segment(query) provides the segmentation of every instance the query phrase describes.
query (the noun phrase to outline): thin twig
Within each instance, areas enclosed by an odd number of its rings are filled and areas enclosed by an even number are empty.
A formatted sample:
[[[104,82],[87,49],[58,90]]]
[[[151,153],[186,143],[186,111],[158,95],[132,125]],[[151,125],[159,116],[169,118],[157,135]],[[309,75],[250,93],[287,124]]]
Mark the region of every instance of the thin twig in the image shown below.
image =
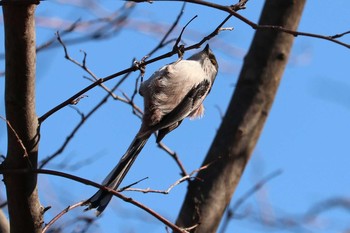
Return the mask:
[[[185,176],[188,175],[187,171],[186,171],[184,166],[183,165],[176,152],[173,151],[169,148],[162,142],[159,142],[158,145],[158,147],[162,149],[166,152],[174,159],[176,163],[179,167],[181,171],[181,176]]]
[[[108,16],[100,18],[93,19],[87,21],[77,20],[72,23],[65,29],[60,32],[61,36],[68,34],[80,28],[87,28],[88,35],[85,35],[65,41],[69,44],[74,44],[81,43],[86,41],[100,39],[104,38],[106,39],[120,31],[130,15],[130,14],[135,7],[136,6],[129,3],[125,3],[124,5],[115,11],[110,13]],[[37,47],[37,52],[43,51],[45,49],[53,48],[59,46],[59,44],[54,42],[58,41],[55,36]],[[103,23],[100,27],[95,29],[90,29],[95,26],[100,24]],[[0,55],[0,60],[4,57],[1,53]],[[48,19],[41,19],[41,21],[48,21]]]
[[[86,65],[87,57],[87,53],[84,51],[82,51],[84,56],[83,55],[83,59],[82,63],[79,62],[74,59],[69,55],[68,50],[65,43],[63,41],[61,37],[59,32],[57,32],[56,35],[57,35],[57,39],[62,46],[64,50],[65,56],[65,58],[81,68],[85,71],[92,77],[94,81],[97,81],[99,79]],[[102,83],[101,84],[98,84],[115,99],[118,99],[118,96],[117,96],[112,92]]]
[[[189,174],[182,177],[169,186],[167,190],[154,190],[149,188],[145,189],[133,188],[126,188],[122,190],[129,191],[133,191],[145,193],[154,193],[165,194],[169,194],[172,189],[183,182],[190,179],[194,178],[193,176],[200,171],[206,169],[211,165],[209,164],[207,165],[205,165],[193,171]]]
[[[131,198],[127,197],[120,193],[114,190],[87,179],[69,174],[63,172],[45,169],[18,169],[4,170],[0,169],[0,174],[19,173],[29,173],[46,174],[66,178],[90,186],[103,190],[121,199],[126,202],[130,203],[136,206],[150,214],[166,225],[170,227],[173,231],[178,232],[186,233],[187,231],[177,226],[153,210],[139,202],[134,200]],[[81,201],[73,205],[74,207],[81,206]]]
[[[188,21],[182,29],[178,37],[175,42],[174,46],[173,47],[173,51],[177,51],[179,55],[179,57],[183,57],[182,56],[183,51],[180,50],[183,49],[183,46],[178,46],[178,45],[180,42],[182,38],[182,36],[186,28],[194,19],[198,17],[196,14],[195,16]]]
[[[10,122],[5,118],[1,116],[0,117],[1,119],[6,122],[7,125],[15,137],[16,137],[17,141],[23,150],[24,156],[24,157],[28,157],[29,155],[27,150],[21,139],[14,128],[12,126]]]
[[[46,233],[53,224],[58,220],[65,214],[73,209],[75,209],[76,208],[84,205],[85,201],[80,201],[82,202],[79,202],[73,205],[69,206],[63,210],[58,214],[51,220],[50,220],[48,224],[46,224],[42,231],[42,233]]]
[[[336,39],[341,37],[347,34],[350,34],[350,30],[345,32],[337,34],[334,36],[328,36],[317,34],[305,32],[295,31],[278,26],[274,25],[259,25],[255,23],[244,17],[236,12],[237,10],[244,9],[244,6],[247,1],[241,1],[237,4],[231,6],[221,5],[216,3],[199,0],[171,0],[173,1],[177,1],[191,3],[205,6],[213,8],[218,10],[227,12],[241,21],[250,26],[255,30],[274,30],[284,32],[290,34],[294,36],[302,36],[327,40],[345,47],[350,49],[350,44],[345,43]],[[134,0],[134,2],[143,2],[143,0]],[[156,1],[170,1],[168,0],[153,0]],[[243,7],[241,6],[244,2]]]
[[[126,79],[130,73],[128,73],[110,90],[104,86],[103,87],[108,93],[91,111],[84,116],[78,124],[73,130],[67,137],[65,141],[59,149],[53,154],[44,159],[41,163],[39,167],[42,168],[50,161],[63,152],[63,151],[74,136],[86,120],[104,104],[110,96],[116,100],[118,100],[130,105],[133,109],[133,113],[140,118],[142,118],[143,112],[138,106],[134,104],[133,99],[131,99],[125,94],[127,93],[122,93],[125,98],[115,95],[114,92]],[[95,81],[98,80],[97,76],[87,67],[86,62],[87,54],[84,52],[83,62],[81,63],[72,58],[69,54],[68,50],[59,33],[57,33],[57,38],[59,42],[62,46],[64,50],[65,58],[67,59],[87,72]],[[160,42],[149,54],[153,54],[155,52],[159,49],[166,45],[164,42],[177,25],[183,13],[184,8],[186,4],[183,4],[182,8],[173,25],[169,29],[168,31]],[[184,169],[181,163],[176,156],[174,158],[174,153],[170,152],[171,151],[164,148],[166,147],[161,146],[165,151],[171,155],[180,166],[180,168],[185,175]],[[81,96],[71,102],[76,104],[76,100],[78,100],[83,96]],[[135,90],[136,93],[136,87]]]
[[[41,123],[45,121],[50,116],[64,107],[68,105],[74,100],[97,86],[101,85],[103,83],[125,74],[139,70],[140,66],[140,65],[135,65],[134,63],[134,65],[128,68],[100,79],[86,87],[58,105],[47,112],[39,118],[39,122]],[[219,28],[220,29],[224,23],[228,20],[229,16],[211,33],[199,42],[193,45],[184,48],[183,51],[191,50],[192,49],[199,48],[205,41],[209,40],[215,36],[220,32]],[[149,60],[145,61],[141,65],[144,66],[169,57],[173,56],[173,55],[178,53],[178,50],[174,51],[174,50],[171,51],[166,53]]]
[[[173,32],[176,27],[178,24],[180,20],[183,15],[186,4],[186,2],[184,2],[181,9],[174,22],[168,30],[160,41],[158,45],[150,52],[148,53],[148,57],[152,56],[153,54],[161,48],[167,45],[170,42],[166,42],[171,32]]]
[[[86,114],[75,127],[72,131],[66,138],[66,139],[60,148],[58,148],[56,152],[41,161],[39,168],[42,168],[47,164],[53,159],[63,152],[71,140],[86,121],[88,119],[105,103],[106,103],[111,96],[110,92],[111,93],[117,89],[121,83],[117,83],[104,98],[100,99],[102,100]],[[129,73],[125,75],[126,77],[131,74]],[[122,98],[118,98],[119,101]]]
[[[328,36],[333,39],[334,39],[342,37],[345,35],[350,34],[350,31],[347,31],[345,32],[331,36]]]
[[[263,186],[274,178],[280,175],[283,172],[280,170],[278,170],[271,173],[262,179],[251,188],[247,191],[239,198],[237,200],[233,206],[227,210],[225,217],[223,221],[221,231],[219,232],[223,233],[225,232],[230,220],[235,216],[236,212],[241,205],[251,196],[262,188]]]

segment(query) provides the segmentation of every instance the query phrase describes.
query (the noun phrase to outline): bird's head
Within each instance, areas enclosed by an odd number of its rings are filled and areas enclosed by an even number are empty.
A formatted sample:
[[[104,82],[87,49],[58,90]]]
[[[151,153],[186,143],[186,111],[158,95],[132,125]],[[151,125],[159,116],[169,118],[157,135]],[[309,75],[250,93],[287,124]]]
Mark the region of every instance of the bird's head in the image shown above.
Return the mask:
[[[195,54],[188,58],[188,60],[194,60],[200,62],[201,65],[205,72],[211,77],[213,82],[218,72],[218,64],[215,56],[211,49],[210,48],[208,43],[203,50]]]

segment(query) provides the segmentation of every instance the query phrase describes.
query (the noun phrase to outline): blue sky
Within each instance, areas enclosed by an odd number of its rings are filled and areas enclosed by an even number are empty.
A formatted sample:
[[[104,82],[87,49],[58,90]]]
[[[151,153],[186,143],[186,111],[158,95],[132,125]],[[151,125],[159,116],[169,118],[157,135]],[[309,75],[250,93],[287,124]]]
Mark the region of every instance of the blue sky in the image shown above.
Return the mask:
[[[246,218],[231,221],[227,232],[343,232],[350,229],[347,224],[348,214],[344,209],[338,208],[324,213],[312,222],[291,227],[287,224],[277,225],[281,219],[298,220],[314,205],[330,198],[349,198],[350,192],[349,166],[350,98],[350,88],[348,59],[349,50],[328,41],[304,37],[297,37],[272,109],[256,148],[233,198],[233,203],[263,177],[277,170],[282,170],[282,174],[272,180],[260,191],[247,200],[237,212],[246,213]],[[219,61],[220,71],[210,96],[205,101],[206,113],[202,120],[185,120],[181,126],[164,139],[164,143],[177,152],[188,172],[199,167],[212,141],[232,94],[244,57],[255,31],[233,17],[225,26],[234,27],[234,31],[224,31],[216,38],[209,42]],[[80,130],[60,157],[53,161],[47,168],[61,170],[99,182],[117,162],[128,146],[139,128],[140,120],[132,114],[130,106],[120,102],[109,100]],[[106,40],[92,41],[68,46],[69,54],[80,62],[82,58],[81,49],[87,53],[87,66],[100,78],[129,67],[133,58],[140,59],[156,46],[177,15],[182,3],[156,2],[139,4],[131,16],[131,21],[117,36]],[[88,85],[90,81],[82,77],[88,75],[81,69],[64,59],[62,47],[38,53],[37,62],[37,112],[39,116]],[[179,178],[179,169],[172,159],[155,145],[155,138],[151,138],[123,183],[128,184],[145,177],[150,178],[136,186],[140,188],[165,189]],[[331,35],[349,30],[350,20],[348,14],[349,0],[328,1],[307,1],[300,25],[299,31]],[[114,198],[113,202],[90,232],[165,232],[164,225],[138,208]],[[54,36],[56,26],[44,24],[47,19],[70,22],[91,19],[99,14],[103,15],[118,8],[125,2],[97,1],[101,7],[92,11],[54,1],[44,1],[37,8],[38,21],[37,42],[41,44]],[[69,180],[41,175],[39,180],[41,200],[44,205],[52,205],[46,216],[47,221],[68,205],[87,198],[96,190]],[[42,126],[42,138],[40,146],[40,158],[44,158],[56,151],[80,119],[74,108],[66,107],[48,119]],[[180,29],[195,15],[199,15],[187,28],[183,37],[186,44],[194,43],[210,32],[225,18],[226,14],[217,10],[188,4],[178,28],[170,38],[176,38]],[[155,194],[123,193],[149,206],[174,222],[186,191],[186,183],[176,186],[168,195]],[[94,88],[76,107],[83,112],[87,112],[106,94],[101,88]],[[252,21],[257,22],[263,1],[249,1],[246,10],[239,12]],[[133,93],[137,71],[120,87],[119,96],[123,90],[129,96]],[[176,56],[147,66],[145,78],[149,77],[156,69],[176,59]],[[5,124],[0,124],[0,154],[6,154]],[[58,224],[82,214],[82,209],[77,209],[68,214]],[[62,38],[67,39],[84,35],[88,32],[83,30]],[[62,163],[70,165],[78,164],[74,169],[61,167]],[[142,107],[142,97],[136,96],[135,103]],[[120,79],[116,79],[106,83],[110,88]],[[159,51],[156,55],[169,51],[170,46]],[[1,103],[0,114],[5,116],[4,109]],[[3,32],[1,31],[0,43],[3,47]],[[4,83],[2,78],[0,89],[3,94]],[[341,39],[350,43],[349,35]],[[221,4],[230,4],[225,1],[215,1]],[[78,162],[90,159],[85,165]],[[185,57],[195,52],[190,50]],[[93,217],[92,211],[85,214]]]

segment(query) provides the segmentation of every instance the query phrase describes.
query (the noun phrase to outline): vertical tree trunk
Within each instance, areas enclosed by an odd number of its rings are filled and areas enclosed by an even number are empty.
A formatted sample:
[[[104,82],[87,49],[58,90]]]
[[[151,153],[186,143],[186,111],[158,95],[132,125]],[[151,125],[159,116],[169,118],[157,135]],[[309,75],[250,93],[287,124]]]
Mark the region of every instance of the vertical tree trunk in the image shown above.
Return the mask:
[[[7,1],[3,7],[3,12],[5,32],[5,101],[6,117],[13,129],[7,126],[8,140],[8,149],[7,156],[3,164],[4,169],[36,168],[39,137],[39,127],[35,109],[35,82],[36,60],[35,27],[35,20],[34,16],[36,5],[20,1],[12,0],[14,1]],[[42,209],[38,199],[37,188],[37,174],[4,174],[4,181],[6,186],[10,223],[10,229],[11,233],[22,233],[41,232],[42,218]],[[23,143],[26,153],[23,147],[19,142],[19,138]],[[17,133],[17,137],[13,131]]]
[[[236,88],[222,123],[208,153],[203,165],[213,163],[209,168],[201,171],[195,180],[191,182],[181,210],[177,220],[177,225],[187,228],[199,224],[192,232],[212,233],[216,231],[226,207],[229,203],[258,139],[269,112],[287,62],[294,38],[292,35],[268,29],[256,31],[254,38],[243,65]],[[277,25],[296,31],[304,6],[305,0],[267,0],[264,7],[259,23],[261,25]]]

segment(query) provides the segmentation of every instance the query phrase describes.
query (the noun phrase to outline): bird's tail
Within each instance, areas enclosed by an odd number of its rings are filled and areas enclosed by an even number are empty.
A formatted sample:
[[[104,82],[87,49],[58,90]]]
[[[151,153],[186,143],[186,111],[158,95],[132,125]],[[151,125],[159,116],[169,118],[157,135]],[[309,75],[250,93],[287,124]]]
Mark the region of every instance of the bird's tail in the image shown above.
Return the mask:
[[[149,136],[145,136],[141,137],[136,136],[132,142],[128,149],[114,169],[112,170],[104,180],[102,184],[103,185],[115,190],[116,190],[122,181],[140,152],[148,140]],[[88,199],[85,204],[88,205],[87,210],[97,208],[97,216],[101,214],[104,210],[110,201],[113,195],[106,191],[100,189],[100,190],[96,192],[93,196]]]

